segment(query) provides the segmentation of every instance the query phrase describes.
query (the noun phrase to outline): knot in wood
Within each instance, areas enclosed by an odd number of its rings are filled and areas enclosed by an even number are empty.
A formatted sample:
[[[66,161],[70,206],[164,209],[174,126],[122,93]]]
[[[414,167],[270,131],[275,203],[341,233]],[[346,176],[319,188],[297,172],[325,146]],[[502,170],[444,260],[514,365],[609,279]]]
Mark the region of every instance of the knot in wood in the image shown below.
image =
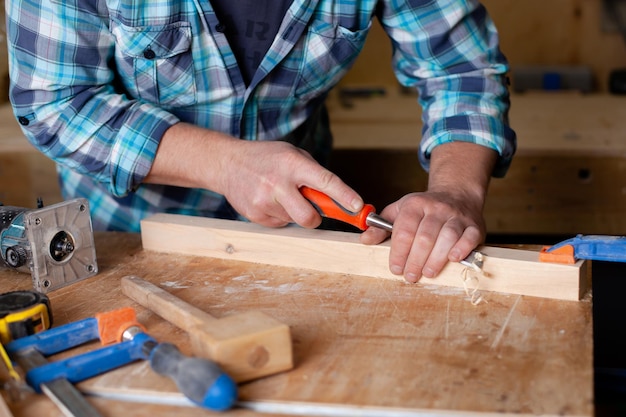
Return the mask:
[[[270,355],[267,349],[263,346],[257,345],[249,354],[247,359],[248,363],[252,368],[257,369],[261,368],[267,364],[269,360]]]

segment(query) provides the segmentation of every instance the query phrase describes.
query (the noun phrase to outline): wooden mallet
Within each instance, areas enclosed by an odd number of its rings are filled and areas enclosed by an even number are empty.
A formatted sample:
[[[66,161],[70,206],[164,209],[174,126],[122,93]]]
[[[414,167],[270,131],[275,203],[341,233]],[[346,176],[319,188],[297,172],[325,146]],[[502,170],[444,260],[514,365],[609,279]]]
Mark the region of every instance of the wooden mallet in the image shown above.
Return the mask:
[[[292,346],[289,326],[261,312],[253,311],[238,314],[218,319],[178,298],[155,285],[136,276],[124,276],[121,281],[122,290],[125,295],[154,312],[166,320],[189,333],[194,355],[207,358],[217,362],[236,382],[242,382],[273,374],[293,368]]]

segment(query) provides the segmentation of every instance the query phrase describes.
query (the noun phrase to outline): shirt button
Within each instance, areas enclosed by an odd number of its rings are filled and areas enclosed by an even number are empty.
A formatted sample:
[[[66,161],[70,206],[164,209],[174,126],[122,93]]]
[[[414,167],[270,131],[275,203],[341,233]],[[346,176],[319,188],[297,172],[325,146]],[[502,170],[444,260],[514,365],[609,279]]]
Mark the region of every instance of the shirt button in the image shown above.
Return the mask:
[[[143,52],[144,58],[151,60],[155,58],[156,56],[155,52],[150,48],[148,48]]]
[[[25,126],[29,125],[29,121],[27,117],[21,116],[17,118],[19,119],[18,120],[21,125]]]
[[[226,30],[226,25],[222,23],[218,23],[215,27],[215,30],[220,33],[224,33]]]

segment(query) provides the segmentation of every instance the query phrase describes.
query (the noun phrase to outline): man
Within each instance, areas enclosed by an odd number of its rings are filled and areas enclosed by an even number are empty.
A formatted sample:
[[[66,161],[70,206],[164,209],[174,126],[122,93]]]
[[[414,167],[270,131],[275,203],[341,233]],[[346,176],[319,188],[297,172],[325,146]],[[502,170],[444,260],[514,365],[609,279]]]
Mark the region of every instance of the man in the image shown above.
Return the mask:
[[[432,0],[241,0],[174,0],[135,2],[92,0],[9,0],[7,4],[11,84],[10,97],[16,116],[29,140],[57,163],[64,198],[88,198],[95,229],[139,231],[139,220],[156,211],[244,219],[275,228],[294,222],[306,228],[318,227],[322,219],[298,190],[305,185],[325,193],[350,210],[359,210],[363,203],[360,196],[321,164],[331,147],[331,136],[323,103],[328,91],[343,77],[359,54],[374,18],[378,18],[394,45],[392,63],[401,84],[418,90],[424,121],[419,159],[429,172],[429,191],[408,194],[379,213],[394,223],[389,264],[391,271],[414,283],[422,276],[434,277],[448,261],[460,261],[486,237],[482,211],[490,176],[503,176],[515,151],[515,136],[507,121],[509,98],[506,82],[507,62],[499,50],[497,32],[484,7],[476,1]],[[362,234],[361,242],[375,245],[388,237],[388,232],[371,228]]]

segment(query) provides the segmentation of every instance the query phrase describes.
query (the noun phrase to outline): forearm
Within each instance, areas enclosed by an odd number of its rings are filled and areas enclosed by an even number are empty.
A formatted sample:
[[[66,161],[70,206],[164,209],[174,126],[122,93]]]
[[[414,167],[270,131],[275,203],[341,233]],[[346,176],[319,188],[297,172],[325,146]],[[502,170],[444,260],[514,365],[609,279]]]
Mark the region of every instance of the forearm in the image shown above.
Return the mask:
[[[430,171],[431,153],[442,144],[455,141],[471,142],[489,147],[498,152],[499,157],[490,174],[495,177],[502,177],[508,168],[516,148],[515,134],[509,126],[508,113],[510,106],[507,79],[509,64],[500,50],[497,30],[491,18],[482,5],[475,1],[458,2],[434,1],[416,8],[417,20],[439,19],[437,26],[447,30],[436,35],[441,37],[435,42],[428,31],[407,31],[404,19],[399,19],[392,7],[383,9],[383,26],[397,45],[394,51],[394,70],[401,84],[417,89],[419,102],[422,108],[423,131],[420,147],[420,162],[425,169]],[[423,51],[429,51],[429,55],[423,55]]]
[[[143,182],[194,188],[203,188],[220,193],[224,193],[220,180],[220,173],[227,169],[224,165],[230,158],[230,153],[237,152],[236,147],[241,141],[228,135],[184,123],[177,123],[169,128],[162,137],[151,169]]]
[[[498,157],[498,153],[487,147],[465,142],[451,142],[436,147],[433,151],[431,156],[429,176],[428,191],[436,193],[440,192],[450,194],[456,198],[468,199],[478,204],[483,204],[485,199],[491,176]]]

